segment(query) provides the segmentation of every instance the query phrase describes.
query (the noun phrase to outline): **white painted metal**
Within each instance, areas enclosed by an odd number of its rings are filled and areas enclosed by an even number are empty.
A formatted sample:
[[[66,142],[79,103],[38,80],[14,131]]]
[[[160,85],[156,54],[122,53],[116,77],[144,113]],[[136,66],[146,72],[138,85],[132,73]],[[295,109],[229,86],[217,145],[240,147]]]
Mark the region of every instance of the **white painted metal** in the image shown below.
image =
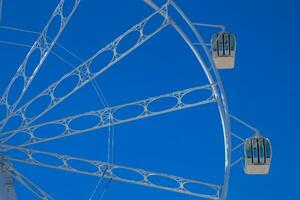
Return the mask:
[[[166,17],[163,22],[157,29],[148,35],[143,34],[144,25],[152,18],[157,15],[160,11],[164,10],[166,13],[169,4],[165,4],[162,8],[131,28],[112,42],[100,50],[94,55],[70,72],[62,77],[61,79],[54,83],[42,92],[9,116],[8,118],[19,117],[22,121],[20,128],[25,127],[29,125],[51,109],[60,103],[79,89],[107,70],[145,42],[161,31],[163,29],[169,24]],[[25,113],[27,108],[37,101],[38,101],[42,98],[49,98],[49,105],[36,116],[32,117],[28,117]],[[139,33],[139,37],[134,46],[123,52],[122,53],[118,52],[118,45],[122,39],[128,35],[134,32]],[[64,84],[64,80],[75,77],[78,81],[76,86],[70,91],[62,97],[55,96],[55,90],[60,84]],[[105,53],[110,53],[111,51],[112,55],[110,62],[107,65],[100,69],[94,72],[90,71],[90,67],[93,61]]]
[[[255,133],[259,133],[259,130],[256,128],[247,123],[236,116],[231,114],[230,113],[230,118],[234,120],[243,125],[251,130]],[[238,138],[242,141],[244,141],[244,139],[240,138]],[[240,137],[236,135],[234,135],[237,137]]]
[[[83,133],[94,130],[107,127],[111,125],[116,125],[132,121],[168,113],[197,106],[205,105],[216,101],[213,96],[212,91],[212,85],[205,85],[178,91],[158,96],[152,97],[142,100],[121,105],[110,107],[73,116],[68,117],[66,118],[48,122],[9,132],[2,133],[1,137],[3,137],[1,141],[3,143],[8,142],[15,139],[12,137],[18,133],[27,134],[29,139],[18,145],[23,146],[27,146],[33,144],[44,142],[64,137],[68,137],[77,134]],[[98,119],[98,123],[92,126],[85,129],[77,130],[73,129],[70,125],[73,121],[86,117],[92,117]],[[58,134],[52,133],[56,136],[46,138],[35,135],[38,130],[45,127],[50,127],[53,126],[59,126],[64,129]],[[167,107],[159,111],[153,111],[150,107],[153,103],[166,98],[170,98],[174,99],[175,104],[171,107]],[[133,108],[140,108],[140,113],[137,113],[136,116],[128,116],[119,120],[116,114],[117,112],[125,108]],[[200,92],[198,91],[208,92],[207,97],[202,99],[196,99],[194,102],[190,103],[185,102],[184,97],[195,92]]]
[[[174,1],[171,1],[171,5],[175,8],[181,17],[185,20],[187,24],[191,29],[197,39],[197,41],[203,49],[209,61],[209,63],[206,64],[199,52],[187,35],[183,32],[177,24],[173,24],[175,28],[185,41],[191,49],[195,55],[198,60],[200,65],[203,69],[210,83],[212,84],[217,83],[213,88],[214,95],[218,106],[221,120],[223,128],[224,141],[225,153],[225,163],[224,178],[224,182],[222,188],[222,193],[220,198],[225,200],[227,197],[228,185],[230,172],[231,158],[231,138],[230,119],[227,105],[227,101],[224,89],[218,71],[217,71],[210,52],[205,44],[204,40],[191,21]],[[208,64],[211,66],[208,69]]]
[[[27,90],[29,86],[32,81],[45,60],[67,24],[72,16],[78,5],[81,0],[76,0],[70,13],[65,17],[63,11],[64,1],[66,0],[61,0],[58,4],[50,19],[43,30],[34,44],[31,48],[26,57],[22,63],[6,89],[3,94],[0,100],[0,106],[4,106],[6,109],[6,118],[2,119],[0,123],[0,131],[3,128],[9,117],[13,112],[16,107]],[[14,189],[11,184],[10,179],[12,179],[8,174],[1,169],[0,176],[0,182],[1,186],[0,199],[12,200],[17,198]],[[17,98],[16,102],[10,103],[8,101],[8,96],[11,91],[13,85],[17,79],[23,79],[23,86],[22,91]],[[26,74],[27,62],[28,60],[35,51],[40,51],[41,56],[39,61],[35,67],[34,65],[34,70],[31,75]],[[59,16],[61,21],[59,29],[54,37],[49,40],[49,37],[47,37],[47,34],[49,27],[55,19],[55,18]],[[0,5],[1,3],[1,8],[0,21],[2,17],[2,12],[3,0],[1,0]],[[1,161],[0,165],[3,165],[3,162]],[[7,190],[8,194],[5,192]]]
[[[208,199],[219,200],[222,187],[216,184],[211,184],[206,182],[193,180],[171,175],[160,173],[152,172],[140,169],[133,168],[124,166],[116,165],[109,163],[90,160],[63,155],[40,151],[24,148],[13,146],[5,145],[1,145],[2,151],[7,151],[9,154],[9,151],[14,150],[13,154],[9,156],[6,156],[6,159],[25,163],[35,165],[82,174],[101,177],[103,176],[105,178],[135,184],[171,191],[204,198]],[[177,184],[177,187],[173,187],[161,185],[157,184],[160,182],[152,182],[150,177],[163,178],[161,179],[167,178],[173,181]],[[129,178],[122,177],[115,172],[120,169],[129,172],[134,173],[140,176],[140,180],[133,180]],[[60,165],[52,165],[48,163],[44,162],[40,159],[36,159],[35,155],[51,157],[57,160]],[[187,185],[200,186],[204,186],[207,193],[202,193],[188,189]],[[77,166],[77,167],[72,166],[72,161],[78,161],[86,165],[90,166],[88,171],[85,167],[81,169]],[[21,157],[17,156],[19,155],[24,155]],[[95,170],[91,171],[92,167]]]
[[[8,120],[13,114],[16,107],[27,90],[32,81],[49,54],[64,29],[78,6],[81,0],[76,0],[70,13],[66,16],[64,16],[64,10],[65,0],[61,0],[54,11],[50,19],[45,27],[27,54],[23,62],[22,62],[13,78],[11,80],[8,86],[4,92],[0,100],[0,106],[6,107],[7,117],[0,122],[0,129],[1,131]],[[20,79],[23,81],[23,85],[19,85],[22,87],[22,91],[17,98],[15,102],[8,102],[8,97],[11,92],[13,84]],[[40,56],[39,62],[31,68],[35,70],[29,74],[26,73],[26,69],[31,67],[27,66],[27,62],[30,58],[36,51],[39,52]],[[51,24],[55,22],[58,17],[60,20],[60,26],[54,37],[55,38],[49,38],[48,33],[51,27]]]
[[[216,102],[218,106],[223,129],[225,149],[225,159],[224,182],[220,185],[191,180],[165,174],[149,172],[144,170],[137,169],[96,161],[92,161],[84,159],[33,150],[15,146],[1,145],[2,151],[8,154],[10,150],[14,149],[25,154],[26,158],[22,159],[11,157],[11,154],[5,158],[25,163],[90,175],[97,176],[105,176],[105,178],[167,190],[210,199],[220,199],[225,200],[227,196],[228,185],[231,161],[231,139],[230,120],[225,93],[222,84],[221,80],[211,54],[196,27],[202,25],[199,23],[192,23],[182,10],[173,1],[169,1],[160,8],[150,0],[146,0],[147,3],[156,10],[153,14],[133,27],[102,49],[89,59],[85,61],[80,65],[16,111],[14,111],[15,105],[10,105],[6,104],[6,100],[0,102],[6,105],[10,112],[6,120],[12,117],[21,117],[22,121],[20,130],[4,133],[1,141],[2,143],[13,138],[14,134],[21,130],[26,134],[30,135],[31,139],[20,145],[25,146],[36,143],[43,142],[92,130],[105,127],[109,124],[114,125],[165,113],[190,107]],[[47,123],[29,127],[30,124],[75,92],[80,88],[101,74],[153,36],[159,32],[170,23],[188,45],[198,60],[208,79],[210,85],[193,88],[151,98],[140,101],[90,112]],[[47,124],[57,124],[65,126],[64,134],[59,135],[58,137],[42,139],[33,134],[35,130]],[[91,115],[99,117],[100,121],[97,125],[89,129],[78,131],[71,130],[69,124],[73,120],[87,115]],[[207,98],[190,105],[182,103],[182,96],[196,89],[204,89],[212,91],[212,95]],[[167,96],[175,98],[178,102],[174,107],[158,112],[152,112],[147,108],[151,102]],[[114,117],[114,114],[117,110],[129,105],[136,105],[141,106],[144,110],[140,115],[131,118],[120,120]],[[31,118],[26,116],[26,109],[35,101],[44,96],[50,98],[50,102],[47,108],[43,110],[40,114]],[[63,81],[72,76],[76,76],[79,80],[76,86],[69,93],[62,97],[56,97],[54,91]],[[176,10],[190,28],[198,41],[192,42],[191,36],[186,34],[174,20],[169,15],[168,10],[171,6]],[[134,46],[123,53],[118,53],[117,48],[120,41],[129,34],[137,31],[140,35],[138,40]],[[110,62],[100,70],[92,73],[89,67],[95,59],[103,53],[108,51],[112,53],[112,58]],[[163,23],[150,35],[143,34],[144,25],[155,15],[161,15],[164,19]],[[166,177],[178,182],[178,188],[171,188],[151,183],[148,178],[152,176]],[[207,186],[216,192],[212,194],[190,192],[184,185],[189,183],[203,185]],[[131,180],[117,176],[113,170],[119,168],[140,174],[142,178],[138,181]],[[95,172],[88,172],[73,168],[68,161],[76,160],[88,163],[97,168]],[[52,166],[46,163],[42,163],[34,158],[35,154],[51,156],[61,161],[62,165],[58,166]],[[201,55],[198,47],[203,48],[205,55]],[[209,61],[206,62],[203,56],[207,57]],[[197,48],[194,44],[200,44]],[[221,26],[222,30],[225,27]]]

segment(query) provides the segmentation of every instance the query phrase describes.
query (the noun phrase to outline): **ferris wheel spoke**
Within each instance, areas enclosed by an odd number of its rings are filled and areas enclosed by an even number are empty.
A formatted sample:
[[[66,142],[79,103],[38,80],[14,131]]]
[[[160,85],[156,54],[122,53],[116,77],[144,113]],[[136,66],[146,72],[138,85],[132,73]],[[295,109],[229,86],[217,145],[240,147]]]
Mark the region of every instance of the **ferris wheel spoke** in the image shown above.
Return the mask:
[[[17,181],[31,192],[36,196],[41,199],[44,200],[54,200],[54,198],[52,197],[43,190],[28,178],[21,173],[17,170],[10,164],[5,164],[5,167],[4,167],[6,171],[13,179]]]
[[[9,160],[55,169],[88,175],[106,178],[107,179],[145,186],[184,194],[209,199],[220,199],[220,192],[222,187],[220,185],[203,182],[166,174],[147,171],[130,167],[122,166],[104,162],[79,158],[71,156],[63,155],[35,150],[13,146],[1,145],[1,148],[7,149],[5,158]],[[204,188],[201,192],[192,190],[191,188],[199,186],[204,187]],[[140,178],[136,177],[132,179],[128,178],[124,173],[134,174]],[[165,180],[167,179],[173,183],[169,185],[164,184],[159,180]],[[57,160],[54,164],[47,162],[48,158]],[[9,151],[13,151],[11,155]],[[123,175],[120,175],[121,170]]]
[[[6,116],[0,123],[0,128],[2,129],[7,121],[13,114],[16,107],[25,93],[42,65],[51,51],[56,42],[66,26],[79,4],[81,0],[76,0],[72,8],[71,12],[66,13],[65,8],[65,0],[61,0],[52,14],[50,19],[46,25],[43,30],[39,35],[38,38],[30,49],[21,65],[19,67],[16,73],[8,85],[3,94],[0,100],[0,106],[4,106],[6,109]],[[15,86],[18,86],[22,87],[19,93],[14,90]],[[31,63],[32,59],[35,61]]]
[[[8,118],[18,118],[22,121],[19,127],[22,128],[26,127],[61,102],[74,93],[79,89],[107,70],[116,63],[121,60],[130,53],[158,33],[168,25],[169,25],[169,21],[167,17],[163,18],[163,23],[152,32],[146,35],[144,32],[144,28],[147,22],[148,22],[157,15],[161,12],[167,12],[169,3],[165,3],[160,9],[149,16],[142,21],[131,28],[112,42],[97,52],[97,53],[70,72],[62,77],[61,79],[51,85],[45,90],[31,100],[25,104],[19,109],[11,114]],[[137,42],[131,47],[121,53],[119,51],[118,46],[122,39],[128,35],[133,33],[138,34]],[[38,114],[29,117],[30,113],[26,113],[27,109],[33,104],[37,103],[42,100],[48,102],[46,108],[41,109]],[[56,89],[59,87],[64,87],[67,80],[71,80],[76,82],[73,88],[65,94],[61,95],[56,95]],[[97,59],[101,59],[106,54],[110,54],[111,58],[108,63],[104,63],[107,65],[101,66],[97,66]]]
[[[121,124],[137,120],[160,115],[180,110],[212,103],[216,102],[212,90],[213,85],[207,84],[209,85],[200,86],[174,92],[152,97],[142,100],[120,105],[112,107],[108,107],[96,111],[92,111],[58,120],[52,121],[11,132],[7,132],[2,134],[3,137],[1,142],[4,143],[14,140],[13,136],[19,133],[23,134],[27,134],[29,139],[19,146],[27,146],[33,144],[44,142],[77,134],[83,133],[94,130],[104,128],[109,126]],[[92,126],[84,129],[77,130],[72,126],[84,119],[96,121]],[[59,127],[64,129],[59,133],[53,133],[54,136],[45,138],[46,137],[42,137],[43,133],[41,130],[51,130],[51,127]],[[173,103],[168,107],[164,107],[159,110],[154,110],[153,105],[163,101],[164,100],[168,100]],[[118,115],[125,110],[130,112],[130,108],[133,114],[129,113],[125,116]],[[205,94],[200,98],[195,94]],[[196,98],[190,101],[194,94]]]

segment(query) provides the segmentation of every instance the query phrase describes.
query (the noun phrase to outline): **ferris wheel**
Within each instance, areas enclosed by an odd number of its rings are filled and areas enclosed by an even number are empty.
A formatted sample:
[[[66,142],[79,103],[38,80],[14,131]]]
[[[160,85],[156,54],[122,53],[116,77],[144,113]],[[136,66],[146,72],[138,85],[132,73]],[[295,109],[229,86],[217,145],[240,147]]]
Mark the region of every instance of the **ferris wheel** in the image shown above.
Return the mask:
[[[25,58],[3,93],[0,102],[0,108],[5,113],[0,122],[1,133],[0,138],[0,165],[1,169],[0,178],[0,199],[14,200],[19,199],[13,183],[18,182],[30,191],[40,199],[55,199],[24,175],[15,167],[15,163],[21,163],[48,168],[97,177],[111,181],[123,182],[198,197],[203,199],[226,200],[228,192],[230,169],[238,163],[243,162],[245,174],[268,174],[272,156],[272,151],[269,139],[261,136],[258,130],[230,113],[223,85],[219,74],[219,70],[235,68],[236,39],[234,35],[226,31],[224,26],[192,22],[179,6],[173,0],[167,0],[163,5],[158,5],[150,0],[144,0],[154,12],[125,32],[77,66],[54,82],[33,98],[22,104],[22,99],[37,74],[56,44],[60,36],[80,4],[80,0],[69,1],[61,0],[55,9],[43,30],[30,48]],[[166,113],[179,112],[185,109],[213,104],[217,105],[224,141],[224,158],[224,170],[223,181],[218,183],[211,183],[204,180],[196,180],[166,173],[156,172],[120,165],[114,162],[112,157],[113,145],[113,126],[156,116],[163,117]],[[118,105],[109,106],[94,79],[103,74],[117,63],[157,35],[168,26],[176,31],[190,49],[207,79],[207,84],[148,97],[143,99]],[[31,149],[30,146],[77,135],[108,127],[110,127],[109,157],[107,161],[93,160],[39,150]],[[51,110],[87,84],[92,84],[96,92],[103,103],[104,108],[40,123],[34,123]],[[231,121],[235,121],[245,126],[255,133],[246,139],[234,133],[231,128]],[[153,109],[153,105],[163,99],[171,99],[175,103],[170,107],[157,110]],[[186,99],[195,92],[202,92],[202,91],[210,93],[204,98],[191,102]],[[211,36],[211,41],[206,41],[199,30],[203,27],[216,31]],[[140,112],[131,114],[126,117],[119,117],[118,113],[132,107],[139,108]],[[126,37],[134,37],[135,41],[126,49],[120,50],[119,46]],[[166,178],[175,182],[175,187],[161,184],[154,180]],[[137,174],[140,179],[131,179],[117,173],[120,169],[124,172]],[[17,145],[10,144],[21,134],[27,138]],[[73,163],[81,163],[91,166],[94,170],[86,170]],[[242,156],[237,159],[232,159],[232,154],[242,149]],[[55,159],[57,163],[45,162],[40,157]],[[4,41],[0,42],[9,45],[24,45],[17,43]],[[240,141],[234,147],[231,142],[232,137]],[[191,189],[191,186],[200,186],[204,188],[200,191]],[[90,126],[81,126],[82,121],[90,121]],[[48,129],[57,133],[50,135],[44,134]],[[38,59],[36,63],[29,62],[33,56]],[[1,27],[15,31],[21,31],[8,27]],[[159,18],[158,22],[151,23]]]

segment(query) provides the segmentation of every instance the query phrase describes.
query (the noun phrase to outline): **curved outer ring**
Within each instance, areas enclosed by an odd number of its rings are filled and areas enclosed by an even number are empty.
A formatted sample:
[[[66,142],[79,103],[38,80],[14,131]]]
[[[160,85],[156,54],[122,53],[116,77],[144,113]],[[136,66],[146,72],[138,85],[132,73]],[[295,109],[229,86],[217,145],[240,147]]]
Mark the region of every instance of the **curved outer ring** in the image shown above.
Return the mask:
[[[204,71],[209,81],[212,86],[213,92],[216,99],[221,119],[223,130],[224,137],[225,157],[225,168],[224,181],[222,189],[221,199],[224,200],[227,198],[228,185],[230,172],[231,154],[231,139],[230,120],[225,93],[221,80],[221,79],[213,61],[209,51],[205,45],[203,38],[185,14],[180,8],[180,7],[171,0],[168,0],[178,13],[184,20],[190,28],[195,35],[198,41],[201,45],[204,50],[206,55],[210,62],[211,66],[213,70],[213,77],[197,49],[186,34],[184,32],[175,22],[173,19],[171,23],[174,28],[184,40],[193,52]],[[160,9],[150,0],[145,0],[148,4],[156,10]],[[165,15],[164,12],[160,14]]]
[[[198,41],[201,45],[204,50],[206,55],[210,62],[211,66],[213,70],[213,75],[209,70],[209,69],[202,58],[199,52],[193,43],[181,28],[177,25],[175,21],[167,16],[171,22],[171,23],[174,28],[184,40],[190,48],[196,57],[200,65],[203,69],[209,81],[212,86],[214,95],[216,99],[218,107],[223,129],[224,140],[225,154],[225,167],[224,180],[222,189],[221,198],[223,200],[227,199],[228,186],[229,182],[230,169],[231,159],[231,139],[230,118],[225,93],[218,70],[217,70],[210,53],[206,46],[204,41],[202,37],[190,20],[176,3],[172,0],[168,0],[173,7],[174,7],[177,12],[184,20],[190,28],[195,35]],[[145,0],[146,3],[154,9],[157,10],[160,8],[150,0]],[[164,12],[160,14],[165,15]]]

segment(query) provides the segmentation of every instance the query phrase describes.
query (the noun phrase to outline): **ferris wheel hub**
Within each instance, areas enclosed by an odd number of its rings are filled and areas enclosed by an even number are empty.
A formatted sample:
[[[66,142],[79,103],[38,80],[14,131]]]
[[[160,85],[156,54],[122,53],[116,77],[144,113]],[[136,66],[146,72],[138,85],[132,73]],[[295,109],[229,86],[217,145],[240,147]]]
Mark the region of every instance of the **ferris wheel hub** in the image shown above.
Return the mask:
[[[0,156],[0,199],[3,200],[17,200],[17,198],[13,183],[14,183],[14,181],[12,177],[8,172],[5,164],[5,161],[3,160],[3,156]]]

